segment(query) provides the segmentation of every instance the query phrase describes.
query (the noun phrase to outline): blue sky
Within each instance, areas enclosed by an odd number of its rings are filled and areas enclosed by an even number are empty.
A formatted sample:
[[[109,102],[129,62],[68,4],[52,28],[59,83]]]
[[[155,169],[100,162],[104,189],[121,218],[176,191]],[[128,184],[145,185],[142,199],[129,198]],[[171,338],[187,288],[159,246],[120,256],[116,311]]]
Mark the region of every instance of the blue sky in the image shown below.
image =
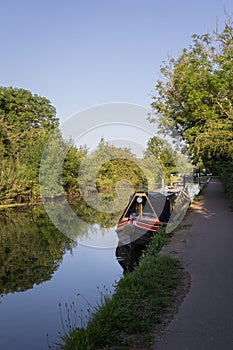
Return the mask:
[[[10,0],[1,2],[0,19],[1,40],[0,73],[2,86],[21,87],[48,98],[56,108],[58,116],[62,121],[69,116],[81,110],[97,104],[112,102],[125,102],[134,103],[149,107],[151,102],[151,96],[156,80],[159,76],[159,67],[169,54],[175,58],[181,50],[192,42],[190,36],[194,33],[205,33],[212,30],[215,26],[217,16],[221,28],[224,18],[224,4],[228,13],[233,13],[233,0],[227,0],[143,0],[113,0],[85,0]]]

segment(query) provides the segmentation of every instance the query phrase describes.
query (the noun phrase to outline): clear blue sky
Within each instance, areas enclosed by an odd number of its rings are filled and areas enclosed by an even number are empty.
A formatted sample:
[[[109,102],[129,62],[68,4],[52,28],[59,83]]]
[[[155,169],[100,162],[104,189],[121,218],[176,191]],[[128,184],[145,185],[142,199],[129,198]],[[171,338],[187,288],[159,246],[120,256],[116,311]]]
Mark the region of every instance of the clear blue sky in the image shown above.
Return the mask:
[[[149,107],[151,100],[150,96],[159,75],[159,67],[166,58],[168,54],[174,57],[192,42],[190,36],[194,33],[206,33],[215,27],[217,16],[221,27],[224,19],[224,4],[228,13],[233,13],[233,0],[113,0],[10,0],[1,2],[0,17],[1,44],[0,67],[1,86],[21,87],[48,98],[57,109],[58,116],[63,120],[67,117],[81,110],[97,104],[112,102],[127,102],[139,104]]]

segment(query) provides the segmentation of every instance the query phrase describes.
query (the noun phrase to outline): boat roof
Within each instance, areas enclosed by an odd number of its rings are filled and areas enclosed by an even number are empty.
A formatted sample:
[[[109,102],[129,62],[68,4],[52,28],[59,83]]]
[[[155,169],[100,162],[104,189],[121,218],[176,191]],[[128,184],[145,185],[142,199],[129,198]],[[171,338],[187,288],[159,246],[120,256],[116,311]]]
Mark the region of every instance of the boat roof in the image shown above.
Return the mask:
[[[162,193],[158,191],[138,191],[133,193],[130,197],[129,202],[124,211],[121,217],[121,219],[128,213],[134,204],[137,197],[146,197],[146,199],[149,203],[153,209],[156,214],[157,214],[161,221],[165,221],[168,216],[170,212],[170,203],[173,199],[175,200],[177,194],[175,193]]]
[[[130,195],[130,201],[131,201],[133,197],[138,195],[139,196],[145,195],[146,196],[151,200],[161,198],[167,197],[168,199],[174,196],[175,196],[176,192],[172,192],[166,191],[165,192],[161,191],[137,191]]]

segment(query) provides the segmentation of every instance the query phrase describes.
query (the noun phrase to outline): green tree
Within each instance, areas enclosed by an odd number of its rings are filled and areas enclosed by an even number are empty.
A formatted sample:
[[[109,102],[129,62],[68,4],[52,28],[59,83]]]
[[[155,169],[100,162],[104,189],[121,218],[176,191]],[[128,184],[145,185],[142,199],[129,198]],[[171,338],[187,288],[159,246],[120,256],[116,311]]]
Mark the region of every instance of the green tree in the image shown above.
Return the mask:
[[[177,59],[171,58],[161,69],[162,79],[158,80],[156,87],[156,92],[153,98],[152,106],[154,110],[154,115],[150,117],[150,121],[159,120],[163,130],[179,137],[186,141],[195,163],[202,161],[206,167],[214,169],[224,162],[232,161],[233,143],[233,31],[231,18],[226,16],[225,24],[223,30],[220,32],[216,30],[211,33],[200,35],[193,35],[192,39],[192,43],[189,47],[184,49]]]
[[[14,161],[11,159],[3,159],[0,163],[0,203],[3,202],[6,204],[11,203],[13,198],[20,202],[23,200],[22,194],[24,197],[24,199],[29,199],[32,189],[32,185],[30,175],[26,166],[18,161],[19,160]]]
[[[42,193],[42,197],[50,198],[62,195],[64,191],[62,182],[63,166],[64,160],[69,149],[69,145],[62,137],[61,133],[58,128],[52,135],[49,139],[47,143],[45,144],[43,153],[40,164],[40,186]]]
[[[56,117],[56,111],[47,98],[32,94],[30,91],[23,89],[0,87],[0,203],[10,203],[14,201],[30,200],[34,197],[39,196],[38,176],[40,161],[45,143],[50,135],[58,126],[58,120]]]
[[[100,143],[95,151],[88,155],[82,166],[80,173],[80,183],[83,189],[87,191],[95,189],[97,187],[99,191],[107,190],[108,191],[114,190],[118,182],[124,180],[130,182],[134,188],[142,188],[147,186],[147,181],[139,160],[136,157],[129,148],[116,147],[101,139]]]
[[[169,182],[171,174],[177,172],[175,158],[176,158],[176,154],[175,152],[169,144],[168,142],[158,137],[153,136],[147,143],[147,148],[145,153],[145,157],[155,157],[155,158],[160,166],[163,173],[163,177]]]
[[[41,176],[44,180],[42,186],[45,195],[54,196],[63,192],[63,185],[65,193],[69,193],[78,192],[79,188],[78,179],[78,170],[82,160],[86,153],[85,147],[79,150],[70,142],[63,140],[56,115],[56,111],[47,98],[32,94],[30,91],[23,89],[0,87],[0,203],[9,203],[17,201],[27,201],[40,198],[39,170]]]
[[[72,143],[71,142],[70,147],[68,153],[67,153],[64,161],[62,182],[66,193],[67,193],[71,196],[76,196],[79,191],[79,180],[78,182],[79,174],[79,169],[82,162],[86,156],[87,154],[87,150],[86,146],[81,146],[78,148]]]
[[[56,118],[56,111],[47,98],[32,94],[30,91],[23,89],[0,87],[0,136],[1,140],[0,144],[3,144],[8,156],[10,156],[15,159],[19,157],[21,150],[28,144],[28,136],[30,133],[35,134],[33,130],[45,130],[48,132],[53,130],[58,127],[58,118]]]

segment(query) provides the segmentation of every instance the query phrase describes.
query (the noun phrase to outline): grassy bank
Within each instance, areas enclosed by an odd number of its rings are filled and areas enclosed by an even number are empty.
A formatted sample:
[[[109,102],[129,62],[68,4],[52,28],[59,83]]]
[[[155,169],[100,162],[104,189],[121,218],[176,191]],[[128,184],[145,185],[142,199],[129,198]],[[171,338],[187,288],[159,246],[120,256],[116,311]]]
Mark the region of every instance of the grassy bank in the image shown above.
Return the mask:
[[[174,292],[179,280],[179,265],[177,261],[170,257],[159,257],[158,254],[161,248],[168,240],[167,236],[162,232],[155,236],[151,244],[147,249],[142,258],[139,266],[131,273],[122,278],[117,284],[115,293],[111,298],[104,295],[97,311],[93,315],[86,328],[87,329],[77,328],[69,331],[62,337],[63,345],[58,345],[57,349],[70,350],[115,349],[132,349],[132,343],[135,349],[148,348],[153,340],[151,336],[151,332],[156,324],[160,323],[160,314],[172,303],[174,296]]]

